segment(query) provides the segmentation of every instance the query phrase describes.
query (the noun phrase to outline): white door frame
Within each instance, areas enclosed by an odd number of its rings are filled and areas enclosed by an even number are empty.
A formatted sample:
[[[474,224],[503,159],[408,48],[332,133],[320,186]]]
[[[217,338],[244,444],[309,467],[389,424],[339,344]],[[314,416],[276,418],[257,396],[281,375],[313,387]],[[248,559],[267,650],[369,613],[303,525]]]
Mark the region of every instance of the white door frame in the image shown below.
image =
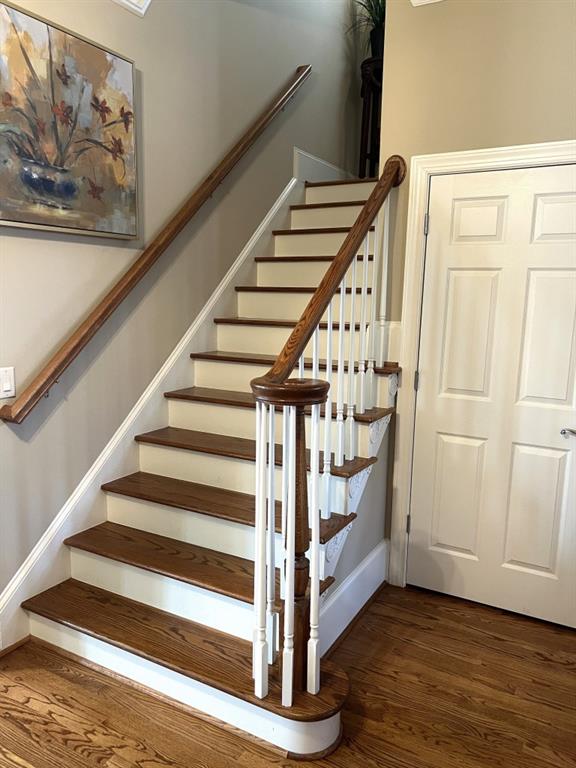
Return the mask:
[[[398,391],[397,408],[398,415],[394,466],[389,584],[405,587],[406,581],[408,540],[407,522],[410,509],[416,401],[416,395],[413,385],[418,359],[424,276],[426,237],[424,230],[424,220],[429,204],[431,177],[438,175],[576,163],[576,140],[536,144],[439,154],[416,156],[411,161],[401,329],[401,341],[399,361],[402,369],[402,385]]]

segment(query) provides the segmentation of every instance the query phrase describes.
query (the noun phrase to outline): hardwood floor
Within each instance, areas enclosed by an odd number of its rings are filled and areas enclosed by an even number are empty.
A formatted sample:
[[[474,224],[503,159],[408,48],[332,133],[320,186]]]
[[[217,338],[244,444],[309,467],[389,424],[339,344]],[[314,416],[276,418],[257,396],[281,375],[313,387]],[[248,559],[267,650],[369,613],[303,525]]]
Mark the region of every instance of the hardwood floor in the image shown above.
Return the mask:
[[[331,658],[349,672],[352,690],[344,714],[345,741],[333,755],[314,763],[294,762],[151,695],[33,640],[0,659],[0,768],[265,768],[269,766],[316,766],[320,768],[576,768],[576,632],[416,589],[402,590],[386,587],[333,653]]]

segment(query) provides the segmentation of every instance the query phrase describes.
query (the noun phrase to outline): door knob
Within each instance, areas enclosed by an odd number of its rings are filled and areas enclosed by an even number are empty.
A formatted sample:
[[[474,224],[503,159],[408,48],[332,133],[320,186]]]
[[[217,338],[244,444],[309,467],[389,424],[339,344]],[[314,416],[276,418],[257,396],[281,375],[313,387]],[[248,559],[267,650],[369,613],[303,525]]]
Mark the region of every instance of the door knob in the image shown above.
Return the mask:
[[[568,438],[571,436],[576,437],[576,429],[568,428],[564,428],[562,429],[561,429],[560,433],[563,437]]]

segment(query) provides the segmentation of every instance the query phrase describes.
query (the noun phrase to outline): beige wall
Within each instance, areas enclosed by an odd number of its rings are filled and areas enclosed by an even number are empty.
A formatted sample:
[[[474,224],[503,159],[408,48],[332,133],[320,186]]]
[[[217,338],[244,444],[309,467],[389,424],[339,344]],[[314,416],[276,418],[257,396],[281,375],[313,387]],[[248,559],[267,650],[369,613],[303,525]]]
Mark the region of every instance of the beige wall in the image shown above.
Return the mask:
[[[20,0],[19,5],[126,55],[136,61],[144,237],[147,241],[299,64],[313,64],[312,79],[145,280],[22,426],[0,424],[0,589],[7,583],[121,422],[189,324],[197,314],[241,248],[290,177],[294,144],[335,164],[351,168],[357,143],[358,92],[349,35],[349,0],[154,0],[143,20],[109,0]],[[15,365],[19,389],[132,260],[140,244],[4,229],[0,231],[0,365]]]
[[[409,0],[388,0],[385,52],[381,152],[382,159],[393,153],[402,154],[408,162],[415,155],[570,139],[576,136],[576,3],[572,0],[449,0],[413,8]],[[408,189],[408,178],[400,190],[396,215],[392,265],[390,319],[400,319]]]

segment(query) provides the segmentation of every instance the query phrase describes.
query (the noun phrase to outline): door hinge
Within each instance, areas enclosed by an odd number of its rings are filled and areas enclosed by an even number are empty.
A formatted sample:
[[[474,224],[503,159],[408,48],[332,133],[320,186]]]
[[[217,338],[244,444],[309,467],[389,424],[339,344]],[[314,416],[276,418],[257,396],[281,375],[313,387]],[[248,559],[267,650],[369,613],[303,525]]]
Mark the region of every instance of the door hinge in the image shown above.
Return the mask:
[[[427,211],[424,216],[424,235],[427,236],[429,232],[429,214]]]
[[[406,525],[406,533],[409,534],[410,534],[411,528],[411,515],[409,515],[407,516]]]
[[[419,385],[419,372],[417,369],[414,374],[414,390],[417,391],[418,391]]]

